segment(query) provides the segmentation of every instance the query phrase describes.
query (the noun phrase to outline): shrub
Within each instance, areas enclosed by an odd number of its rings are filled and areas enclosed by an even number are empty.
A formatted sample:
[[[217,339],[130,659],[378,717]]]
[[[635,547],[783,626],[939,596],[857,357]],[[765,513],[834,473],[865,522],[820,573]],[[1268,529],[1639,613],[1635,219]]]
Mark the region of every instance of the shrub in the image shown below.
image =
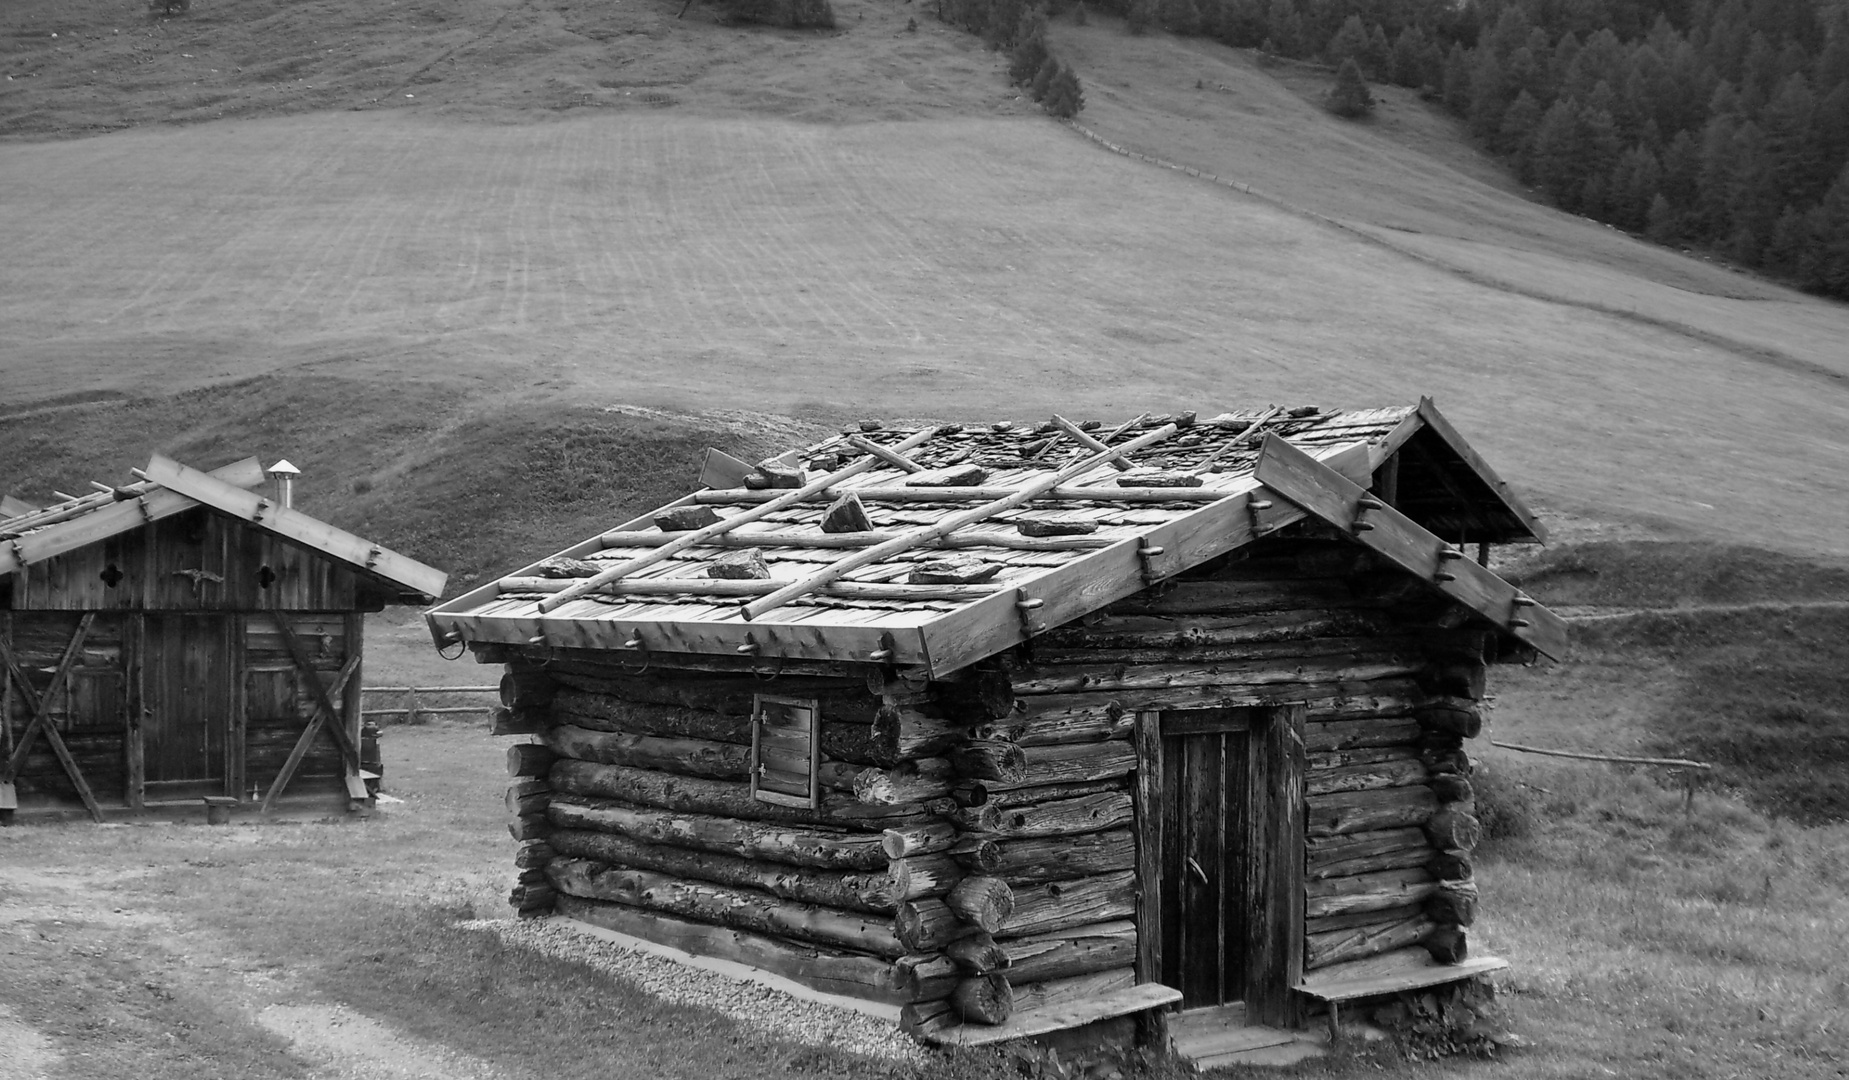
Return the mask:
[[[1327,99],[1327,108],[1337,115],[1349,118],[1358,118],[1371,112],[1375,103],[1362,72],[1352,57],[1343,61],[1337,75],[1336,82]]]
[[[1048,85],[1045,98],[1042,103],[1047,112],[1060,119],[1068,119],[1076,115],[1083,107],[1082,87],[1076,74],[1069,65],[1059,64],[1057,73],[1052,77]]]
[[[171,16],[184,13],[190,10],[192,0],[148,0],[148,9],[153,13],[159,16]]]

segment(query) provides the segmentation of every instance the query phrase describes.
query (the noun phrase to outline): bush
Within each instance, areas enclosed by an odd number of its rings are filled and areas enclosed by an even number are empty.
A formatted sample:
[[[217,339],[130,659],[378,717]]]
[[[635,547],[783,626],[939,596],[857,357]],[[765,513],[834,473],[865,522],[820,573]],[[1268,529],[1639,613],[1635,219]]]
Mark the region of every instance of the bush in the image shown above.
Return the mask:
[[[192,0],[148,0],[148,9],[157,16],[171,16],[185,13],[190,10]]]
[[[1337,75],[1336,82],[1327,99],[1327,108],[1336,115],[1348,118],[1357,118],[1371,113],[1375,103],[1372,97],[1363,74],[1353,58],[1343,60]]]

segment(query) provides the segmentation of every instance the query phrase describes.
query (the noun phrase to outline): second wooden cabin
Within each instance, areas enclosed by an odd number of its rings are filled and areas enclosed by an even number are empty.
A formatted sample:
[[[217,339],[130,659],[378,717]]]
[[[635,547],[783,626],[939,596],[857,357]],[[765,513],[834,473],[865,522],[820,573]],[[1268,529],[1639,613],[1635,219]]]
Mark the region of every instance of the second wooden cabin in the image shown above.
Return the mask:
[[[397,601],[422,603],[441,594],[446,575],[293,509],[288,491],[295,469],[284,461],[273,467],[279,487],[272,498],[253,491],[266,477],[254,457],[203,473],[156,454],[137,482],[36,508],[10,499],[0,520],[0,814],[82,808],[100,822],[109,810],[140,812],[159,806],[256,803],[268,810],[283,796],[366,803],[360,758],[363,614]]]
[[[1177,1007],[1286,1027],[1345,1000],[1470,977],[1502,962],[1468,955],[1477,898],[1469,852],[1478,837],[1465,741],[1479,733],[1487,663],[1563,649],[1563,624],[1471,557],[1472,546],[1540,540],[1534,516],[1430,404],[1363,411],[1279,410],[1142,419],[1113,428],[1064,422],[855,431],[754,467],[709,454],[703,490],[428,612],[437,643],[503,665],[507,723],[538,738],[510,751],[512,832],[521,842],[513,904],[527,914],[557,913],[646,941],[734,961],[882,1010],[929,1041],[974,1043]]]

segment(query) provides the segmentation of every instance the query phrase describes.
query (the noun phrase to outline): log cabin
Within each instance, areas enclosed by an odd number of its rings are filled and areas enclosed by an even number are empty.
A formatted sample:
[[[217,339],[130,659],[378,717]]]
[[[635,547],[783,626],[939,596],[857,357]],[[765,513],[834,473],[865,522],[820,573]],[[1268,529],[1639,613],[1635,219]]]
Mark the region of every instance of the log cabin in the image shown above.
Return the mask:
[[[14,498],[0,524],[0,813],[85,811],[100,822],[108,811],[145,812],[178,805],[274,807],[280,799],[369,806],[359,753],[363,615],[393,601],[426,605],[444,589],[445,574],[313,518],[290,505],[294,467],[279,461],[272,497],[256,492],[266,475],[254,457],[205,473],[156,455],[134,483],[35,507]]]
[[[1564,623],[1485,566],[1490,545],[1543,541],[1536,517],[1427,399],[1414,406],[1368,410],[1272,409],[1140,418],[1113,427],[1064,420],[894,429],[873,422],[754,466],[709,450],[699,491],[428,611],[437,646],[503,665],[501,730],[534,736],[508,750],[510,831],[519,843],[511,902],[524,916],[554,915],[859,1003],[931,1043],[976,1044],[1090,1025],[1160,1031],[1173,1013],[1177,1043],[1199,1062],[1224,1065],[1252,1031],[1290,1032],[1356,1001],[1470,979],[1506,965],[1468,952],[1477,899],[1470,850],[1478,838],[1466,742],[1481,731],[1487,664],[1561,654]]]

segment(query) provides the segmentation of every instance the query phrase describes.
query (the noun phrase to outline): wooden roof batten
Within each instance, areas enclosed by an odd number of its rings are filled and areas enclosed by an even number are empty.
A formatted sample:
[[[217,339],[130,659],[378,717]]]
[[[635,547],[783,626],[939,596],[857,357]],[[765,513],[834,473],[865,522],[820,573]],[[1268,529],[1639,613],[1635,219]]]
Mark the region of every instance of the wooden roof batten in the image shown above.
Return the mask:
[[[426,612],[436,641],[554,650],[633,650],[664,662],[711,660],[792,671],[831,665],[835,672],[899,666],[937,679],[1307,517],[1324,508],[1302,491],[1307,506],[1253,475],[1257,462],[1282,453],[1259,449],[1276,439],[1320,469],[1314,487],[1333,475],[1365,497],[1379,470],[1438,415],[1426,400],[1420,406],[1367,410],[1250,409],[1201,422],[1188,438],[1154,453],[1160,473],[1193,475],[1199,487],[1127,487],[1121,458],[1189,427],[1145,415],[1107,432],[1054,419],[1037,427],[1002,424],[867,436],[853,430],[779,460],[827,460],[842,467],[792,490],[746,488],[753,467],[711,451],[701,480],[710,486],[670,504],[719,506],[723,520],[698,531],[668,531],[646,514],[554,556],[607,567],[589,578],[560,579],[538,562]],[[1444,574],[1462,582],[1446,592],[1493,624],[1554,656],[1556,620],[1493,575],[1445,566],[1428,571],[1413,571],[1439,587]],[[951,585],[906,584],[906,569],[930,549],[969,550],[1003,566],[988,582]],[[850,492],[896,518],[930,522],[911,528],[829,533],[819,528],[819,506]],[[1011,523],[976,527],[1007,511],[1002,503],[1040,515],[1085,515],[1108,526],[1086,535],[1020,536]],[[1005,471],[983,487],[897,486],[912,471],[971,459]],[[714,579],[701,567],[729,549],[759,548],[774,570],[771,578]],[[1395,522],[1385,533],[1429,536],[1432,561],[1440,548],[1461,555],[1413,521]],[[1058,469],[1045,459],[1050,446],[1077,444],[1081,457]],[[1371,537],[1351,515],[1331,523],[1365,545]],[[1510,540],[1529,535],[1511,520],[1499,535]],[[905,459],[905,466],[865,449],[865,442]],[[1121,444],[1115,438],[1138,427],[1152,428]],[[854,553],[828,561],[830,548]],[[887,473],[841,482],[879,468]]]
[[[835,581],[852,571],[951,534],[960,528],[984,520],[1033,500],[1037,496],[1098,467],[1108,461],[1117,462],[1130,453],[1169,438],[1179,429],[1171,423],[1115,448],[1106,447],[1008,495],[955,514],[936,524],[918,527],[891,540],[832,563],[808,577],[788,585],[742,607],[742,613],[747,620],[752,620],[796,598]]]

